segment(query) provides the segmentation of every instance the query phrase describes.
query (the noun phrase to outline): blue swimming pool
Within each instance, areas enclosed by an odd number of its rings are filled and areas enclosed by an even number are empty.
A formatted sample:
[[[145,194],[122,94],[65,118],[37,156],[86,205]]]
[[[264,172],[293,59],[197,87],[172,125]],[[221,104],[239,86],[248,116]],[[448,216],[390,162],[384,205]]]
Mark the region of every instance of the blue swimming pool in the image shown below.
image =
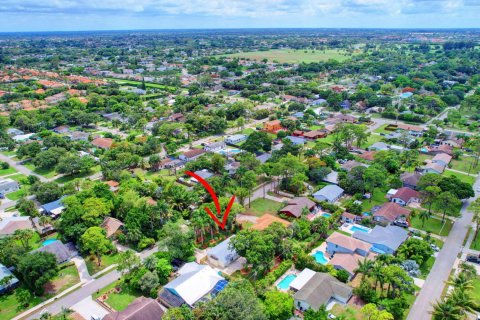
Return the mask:
[[[428,149],[423,147],[422,149],[421,147],[421,152],[426,153],[428,152]]]
[[[365,216],[371,216],[371,213],[369,212],[363,212],[362,215]]]
[[[328,262],[327,258],[325,257],[323,252],[321,251],[317,251],[314,255],[313,253],[314,259],[315,257],[316,262],[321,264],[324,265]]]
[[[220,150],[219,153],[223,155],[230,154],[236,154],[242,152],[242,150],[238,149],[226,149],[228,150],[222,149],[224,150]]]
[[[291,282],[297,277],[297,276],[293,274],[290,274],[288,275],[278,283],[277,287],[280,289],[284,290],[288,290],[290,287]]]
[[[404,93],[403,93],[399,96],[403,99],[405,99],[410,97],[414,95],[413,94],[412,92],[406,92]]]
[[[49,239],[45,240],[42,244],[42,246],[46,246],[54,242],[59,241],[56,239]]]
[[[322,213],[322,216],[326,218],[330,218],[331,216],[331,214],[327,213]]]
[[[358,232],[356,231],[368,233],[372,230],[369,228],[357,225],[354,225],[350,227],[349,230],[353,232]]]

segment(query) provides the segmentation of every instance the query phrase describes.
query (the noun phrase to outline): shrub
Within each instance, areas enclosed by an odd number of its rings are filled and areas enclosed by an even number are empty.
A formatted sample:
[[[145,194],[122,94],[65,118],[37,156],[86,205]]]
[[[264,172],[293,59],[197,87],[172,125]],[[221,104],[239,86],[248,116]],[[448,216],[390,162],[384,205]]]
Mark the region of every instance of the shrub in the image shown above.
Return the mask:
[[[262,279],[256,282],[256,287],[257,293],[262,294],[266,291],[268,287],[272,285],[278,278],[290,269],[293,264],[294,263],[290,260],[285,260],[280,263],[276,269],[269,273]]]

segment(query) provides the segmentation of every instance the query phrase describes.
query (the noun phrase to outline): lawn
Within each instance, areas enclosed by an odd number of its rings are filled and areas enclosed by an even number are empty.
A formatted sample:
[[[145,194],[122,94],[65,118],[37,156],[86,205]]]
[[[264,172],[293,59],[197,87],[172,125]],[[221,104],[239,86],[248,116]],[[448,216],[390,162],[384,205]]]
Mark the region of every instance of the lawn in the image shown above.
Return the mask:
[[[476,301],[480,301],[480,277],[477,277],[473,282],[473,287],[474,287],[472,292],[473,294],[473,300]]]
[[[351,55],[343,51],[332,49],[321,51],[285,49],[278,49],[280,50],[257,51],[236,53],[232,54],[220,55],[221,56],[232,58],[242,58],[260,61],[267,58],[269,62],[275,61],[281,63],[309,63],[329,60],[330,58],[341,62],[351,58]]]
[[[386,191],[384,191],[380,189],[375,189],[372,198],[363,200],[362,209],[363,212],[370,212],[373,207],[376,206],[380,206],[389,200],[384,196],[386,195]]]
[[[35,173],[43,176],[47,178],[51,178],[55,176],[56,174],[54,168],[48,169],[37,168],[33,163],[29,162],[25,162],[23,165],[27,168],[31,170]]]
[[[174,87],[162,85],[160,84],[145,82],[145,86],[148,88],[152,88],[168,90],[168,91],[175,92],[176,90],[176,88]],[[112,80],[121,85],[123,84],[128,85],[137,86],[141,84],[141,81],[127,80],[112,78],[107,78],[108,80]]]
[[[449,219],[446,219],[446,222],[444,226],[443,225],[441,219],[432,218],[432,217],[425,221],[424,227],[422,222],[421,219],[417,216],[410,220],[411,226],[412,227],[416,229],[422,230],[443,236],[448,236],[453,224]]]
[[[244,206],[246,210],[245,214],[249,214],[257,216],[261,216],[266,213],[276,215],[279,209],[283,208],[284,204],[280,202],[273,201],[268,199],[259,198],[251,202],[251,206],[252,207],[248,208],[248,198],[246,201],[245,206]]]
[[[23,174],[15,174],[8,177],[8,178],[16,181],[20,181],[27,178],[27,176]]]
[[[4,176],[9,174],[13,174],[13,173],[17,172],[14,167],[10,167],[6,169],[0,169],[0,176]]]
[[[361,147],[365,149],[369,147],[374,144],[374,143],[383,141],[383,137],[379,135],[371,134],[368,138],[366,142],[361,145]],[[356,143],[355,144],[356,146]]]
[[[375,133],[381,133],[388,134],[393,132],[394,131],[386,130],[385,129],[388,125],[389,127],[389,124],[385,124],[381,126],[374,130]]]
[[[425,263],[420,266],[420,270],[422,274],[420,276],[421,279],[425,279],[428,275],[435,262],[435,257],[431,256]]]
[[[108,297],[106,301],[107,304],[117,311],[121,311],[125,309],[132,301],[142,294],[132,289],[121,281],[118,281],[102,289],[97,293],[93,295],[93,298],[96,299],[103,294],[107,292],[116,287],[120,287],[122,290],[118,293],[116,292],[108,294]]]
[[[45,294],[49,296],[56,295],[67,289],[80,282],[78,271],[75,264],[71,263],[73,264],[67,266],[59,271],[58,275],[50,281],[45,285]]]
[[[119,259],[119,255],[117,254],[113,254],[111,255],[103,255],[101,258],[101,264],[102,265],[98,266],[97,258],[94,256],[89,256],[85,258],[86,263],[89,274],[93,276],[95,274],[109,266],[113,264],[114,264],[118,263]]]
[[[476,178],[475,176],[469,175],[451,171],[447,169],[444,173],[445,176],[455,176],[461,180],[461,181],[466,182],[472,185],[475,182]]]
[[[1,152],[1,153],[9,157],[14,156],[16,155],[16,151],[5,151]]]
[[[62,176],[56,179],[55,182],[62,184],[66,183],[78,178],[84,178],[94,174],[101,171],[101,169],[100,165],[98,165],[93,167],[88,171],[77,174],[69,175]]]
[[[350,305],[346,305],[335,304],[331,310],[329,311],[338,318],[349,320],[361,320],[366,319],[364,315],[360,312],[360,308],[356,306]]]
[[[24,311],[24,309],[18,309],[18,303],[14,293],[15,291],[4,295],[0,295],[0,319],[12,319],[18,314]],[[41,297],[33,297],[28,307],[26,308],[30,308],[35,306],[42,302],[45,299]]]
[[[474,157],[464,156],[463,156],[459,159],[453,159],[450,163],[450,168],[456,170],[461,171],[467,173],[470,171],[471,174],[477,174],[480,170],[480,166],[474,167],[472,166],[475,161]]]
[[[21,198],[21,197],[26,195],[27,194],[27,190],[26,186],[22,186],[19,190],[6,194],[6,198],[7,198],[10,200],[17,200]]]
[[[479,250],[480,252],[480,232],[479,234],[475,240],[474,242],[473,240],[470,246],[470,249],[477,250]],[[472,232],[475,232],[475,230],[472,230]]]

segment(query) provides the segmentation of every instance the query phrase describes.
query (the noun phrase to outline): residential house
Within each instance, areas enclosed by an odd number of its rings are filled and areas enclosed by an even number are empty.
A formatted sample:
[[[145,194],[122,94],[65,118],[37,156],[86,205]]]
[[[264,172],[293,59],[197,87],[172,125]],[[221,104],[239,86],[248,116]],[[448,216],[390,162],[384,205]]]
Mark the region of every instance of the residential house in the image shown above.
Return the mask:
[[[230,247],[230,241],[232,237],[230,237],[212,248],[209,248],[207,252],[208,263],[214,267],[224,269],[236,261],[239,257],[238,253],[234,249]]]
[[[60,240],[56,240],[37,249],[31,252],[48,252],[53,254],[56,258],[58,265],[69,261],[74,256],[78,255],[72,243],[67,244],[63,244]]]
[[[264,131],[265,131],[276,134],[278,131],[283,130],[282,126],[281,125],[281,121],[279,120],[274,120],[270,121],[266,121],[264,124]]]
[[[292,217],[298,218],[301,217],[305,209],[310,213],[314,213],[316,206],[315,202],[314,202],[306,197],[296,197],[290,200],[289,199],[287,206],[280,210],[280,212]]]
[[[352,295],[352,288],[336,279],[328,273],[316,273],[294,294],[295,308],[300,311],[305,311],[311,309],[317,311],[323,305],[327,305],[330,301],[335,301],[346,304]]]
[[[338,183],[338,179],[339,173],[337,171],[333,171],[333,169],[322,181],[328,182],[328,183],[337,185]]]
[[[397,127],[395,128],[402,130],[407,131],[412,135],[416,136],[420,136],[423,133],[424,129],[423,127],[413,125],[405,124],[399,124],[395,126]]]
[[[326,137],[327,135],[328,134],[324,131],[318,130],[311,130],[313,131],[305,132],[303,135],[304,138],[310,140],[315,140]]]
[[[120,186],[119,182],[113,180],[109,180],[105,182],[109,187],[109,190],[112,192],[117,192],[119,189],[119,184]]]
[[[384,204],[383,203],[382,207],[373,214],[373,220],[379,223],[388,224],[393,222],[398,219],[406,218],[410,215],[410,211],[396,203],[392,202],[388,202]]]
[[[248,137],[246,135],[242,134],[238,134],[230,136],[225,139],[225,143],[233,145],[235,145],[244,141],[247,140]]]
[[[123,228],[124,224],[119,220],[115,218],[111,217],[106,217],[101,225],[102,228],[105,229],[106,233],[106,237],[109,238],[116,234],[117,232]]]
[[[58,126],[53,129],[54,132],[60,134],[68,133],[69,131],[69,126],[65,125],[60,125],[62,126]]]
[[[386,143],[382,142],[377,142],[373,144],[368,148],[369,150],[370,151],[378,151],[389,150],[389,146]]]
[[[335,202],[343,195],[344,191],[343,189],[336,185],[327,185],[313,194],[313,197],[318,201],[326,201],[330,203],[334,203]]]
[[[453,149],[451,146],[444,144],[443,145],[435,146],[430,146],[428,149],[428,153],[433,154],[445,153],[449,155],[453,155]]]
[[[300,130],[294,130],[292,133],[292,135],[296,137],[300,137],[304,136],[304,132]]]
[[[362,163],[354,160],[350,160],[348,161],[347,161],[341,165],[341,168],[349,172],[354,168],[359,166],[368,167],[368,165]]]
[[[223,277],[219,275],[219,273],[208,265],[200,265],[195,262],[191,262],[186,264],[177,271],[178,277],[166,284],[159,294],[159,298],[161,302],[170,307],[179,306],[185,304],[192,307],[200,300],[209,294],[215,294],[222,290],[227,283]]]
[[[19,216],[17,217],[13,216],[11,217],[6,217],[0,220],[0,237],[8,236],[13,234],[15,231],[20,230],[26,230],[24,229],[34,230],[34,226],[29,216]]]
[[[252,229],[261,231],[265,229],[269,226],[274,222],[283,224],[285,227],[289,227],[291,223],[288,221],[272,215],[270,214],[265,214],[260,217],[256,219],[256,220],[251,228]]]
[[[224,166],[224,170],[226,170],[227,171],[229,175],[234,175],[240,167],[241,166],[240,162],[234,161],[229,163],[228,163]]]
[[[442,145],[446,145],[450,146],[454,148],[462,148],[465,142],[465,139],[461,138],[460,138],[450,137],[452,138],[448,138],[440,142]]]
[[[350,109],[351,107],[352,106],[350,101],[348,100],[344,100],[344,101],[340,103],[340,107],[343,109]]]
[[[355,117],[351,115],[348,115],[340,114],[334,117],[342,122],[350,123],[354,123],[358,122],[358,119]]]
[[[154,299],[140,296],[128,305],[124,310],[110,313],[104,316],[102,320],[157,320],[161,319],[164,313],[164,308]]]
[[[9,269],[2,264],[0,264],[0,294],[3,294],[13,289],[19,285],[19,281],[13,274]],[[4,280],[7,278],[9,280]]]
[[[375,151],[367,151],[357,156],[365,160],[369,161],[373,161],[376,153],[378,153]]]
[[[110,138],[106,138],[100,137],[101,138],[97,138],[91,141],[91,144],[101,149],[110,149],[114,141]]]
[[[262,164],[268,161],[272,156],[270,153],[263,153],[263,154],[256,156],[256,159],[260,161]]]
[[[3,195],[13,192],[14,192],[20,189],[19,183],[13,179],[7,178],[6,179],[0,180],[0,194]]]
[[[344,223],[348,223],[352,224],[361,221],[362,219],[361,217],[354,214],[348,213],[350,212],[343,212],[341,216],[341,221]]]
[[[325,241],[327,245],[326,251],[329,255],[333,256],[337,254],[357,254],[363,257],[367,256],[371,248],[371,244],[365,242],[351,237],[337,232],[333,232]]]
[[[400,175],[400,179],[403,183],[403,186],[406,187],[416,190],[418,185],[418,183],[422,175],[420,173],[416,172],[410,173],[411,172],[406,172]]]
[[[451,161],[452,160],[452,156],[445,153],[437,153],[431,160],[431,162],[434,163],[439,164],[445,167],[447,167]]]
[[[210,171],[206,169],[202,169],[202,170],[195,171],[194,173],[204,180],[206,180],[214,176],[214,174],[210,172]],[[192,182],[197,183],[198,183],[198,180],[196,178],[192,177],[191,180]]]
[[[201,156],[205,153],[205,150],[201,149],[192,149],[190,150],[185,152],[179,156],[179,159],[185,162],[193,161],[194,160]]]
[[[293,144],[294,145],[304,145],[306,142],[304,138],[300,137],[291,136],[287,136],[286,139],[290,140]]]
[[[41,205],[40,209],[43,214],[51,216],[53,218],[55,218],[61,214],[65,208],[62,201],[63,197],[55,201]]]
[[[316,274],[316,272],[310,269],[306,268],[300,272],[297,276],[290,284],[290,289],[296,292],[303,288],[308,281]]]
[[[221,142],[216,142],[208,144],[207,143],[204,147],[204,150],[208,152],[217,152],[225,148],[226,146],[225,142],[223,141],[219,141]]]
[[[400,245],[408,238],[408,231],[403,228],[397,226],[389,225],[385,227],[377,225],[368,233],[358,231],[353,233],[353,237],[368,243],[373,244],[371,250],[376,253],[383,254],[394,254],[397,250]]]
[[[67,136],[73,141],[88,141],[89,136],[90,134],[86,132],[78,131],[69,132]]]
[[[391,196],[390,201],[401,205],[402,206],[406,206],[412,203],[419,203],[420,201],[420,193],[417,191],[413,189],[406,187],[402,187],[397,190],[396,193]]]
[[[441,174],[444,172],[445,168],[446,167],[439,163],[434,163],[430,161],[427,160],[425,165],[420,168],[421,172],[425,174],[426,173],[430,173]]]
[[[185,120],[186,120],[184,115],[180,113],[175,113],[171,115],[168,119],[169,121],[174,122],[185,122]]]

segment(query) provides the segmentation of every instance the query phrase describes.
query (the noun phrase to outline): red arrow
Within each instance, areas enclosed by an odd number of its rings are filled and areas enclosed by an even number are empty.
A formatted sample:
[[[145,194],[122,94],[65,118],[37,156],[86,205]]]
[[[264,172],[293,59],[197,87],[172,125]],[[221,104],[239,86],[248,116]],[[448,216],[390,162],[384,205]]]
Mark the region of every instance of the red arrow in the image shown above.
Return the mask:
[[[213,200],[216,207],[217,213],[220,217],[221,213],[221,209],[219,201],[217,196],[212,187],[202,178],[196,174],[190,171],[187,171],[184,173],[194,178],[205,187],[205,188],[209,193]],[[222,222],[220,222],[219,218],[211,212],[211,210],[206,206],[205,209],[207,213],[221,229],[225,229],[226,224],[230,210],[233,204],[235,199],[235,195],[233,195],[230,200],[228,205],[223,215]]]

